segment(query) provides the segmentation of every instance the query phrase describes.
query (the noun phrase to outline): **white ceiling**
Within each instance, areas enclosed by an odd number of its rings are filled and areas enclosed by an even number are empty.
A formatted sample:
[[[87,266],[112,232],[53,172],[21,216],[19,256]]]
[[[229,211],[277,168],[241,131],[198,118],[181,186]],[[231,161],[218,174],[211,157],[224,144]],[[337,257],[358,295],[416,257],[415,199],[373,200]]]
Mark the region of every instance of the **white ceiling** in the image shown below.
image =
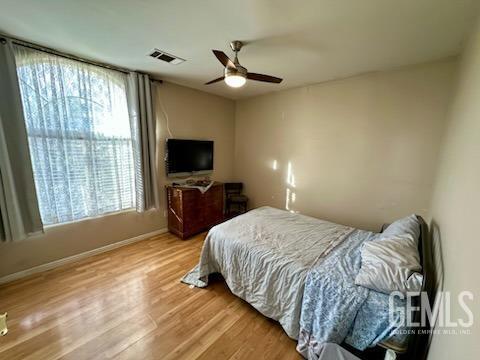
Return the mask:
[[[234,0],[43,0],[0,0],[0,32],[80,56],[150,73],[166,80],[231,98],[239,98],[333,79],[371,71],[391,68],[407,64],[424,62],[458,54],[467,35],[473,24],[480,2],[474,0]],[[241,63],[251,71],[285,78],[281,85],[267,84],[251,81],[243,88],[231,89],[222,82],[207,86],[202,84],[222,75],[222,67],[212,54],[210,49],[221,49],[230,56],[229,41],[237,39],[248,42],[239,55]],[[156,47],[188,60],[182,65],[171,65],[145,56]]]

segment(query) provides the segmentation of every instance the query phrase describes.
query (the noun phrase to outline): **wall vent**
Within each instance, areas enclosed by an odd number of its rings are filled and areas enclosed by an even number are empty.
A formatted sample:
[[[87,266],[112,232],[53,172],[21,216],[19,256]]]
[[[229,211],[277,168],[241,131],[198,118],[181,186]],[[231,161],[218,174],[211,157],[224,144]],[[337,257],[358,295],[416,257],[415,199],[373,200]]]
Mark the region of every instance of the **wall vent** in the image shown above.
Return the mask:
[[[158,49],[154,49],[150,54],[149,52],[149,56],[156,59],[164,61],[171,64],[177,65],[184,62],[186,60],[168,53],[164,51]]]

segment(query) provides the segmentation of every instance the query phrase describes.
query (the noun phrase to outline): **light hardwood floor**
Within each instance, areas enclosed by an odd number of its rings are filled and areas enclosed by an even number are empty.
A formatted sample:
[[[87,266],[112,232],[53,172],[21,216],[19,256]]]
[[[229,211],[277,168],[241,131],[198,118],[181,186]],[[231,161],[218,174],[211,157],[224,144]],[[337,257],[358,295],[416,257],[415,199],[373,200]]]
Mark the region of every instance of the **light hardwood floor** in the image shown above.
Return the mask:
[[[205,234],[183,242],[172,234],[164,234],[15,282],[0,286],[0,311],[8,311],[9,334],[0,338],[0,359],[102,359],[106,358],[125,359],[301,359],[295,348],[295,342],[286,336],[279,324],[263,316],[245,302],[233,295],[222,280],[215,281],[205,289],[190,288],[178,280],[197,263]]]

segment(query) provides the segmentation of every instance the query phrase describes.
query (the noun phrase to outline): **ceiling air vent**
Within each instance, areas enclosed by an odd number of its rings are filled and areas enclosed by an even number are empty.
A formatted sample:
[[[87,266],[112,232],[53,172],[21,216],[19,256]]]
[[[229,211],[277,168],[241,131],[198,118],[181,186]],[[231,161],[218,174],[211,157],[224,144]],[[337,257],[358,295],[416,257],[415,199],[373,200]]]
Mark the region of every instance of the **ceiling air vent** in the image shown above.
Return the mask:
[[[150,57],[167,62],[168,63],[176,65],[181,63],[185,61],[185,59],[180,58],[176,56],[170,54],[158,49],[154,49],[149,55]]]

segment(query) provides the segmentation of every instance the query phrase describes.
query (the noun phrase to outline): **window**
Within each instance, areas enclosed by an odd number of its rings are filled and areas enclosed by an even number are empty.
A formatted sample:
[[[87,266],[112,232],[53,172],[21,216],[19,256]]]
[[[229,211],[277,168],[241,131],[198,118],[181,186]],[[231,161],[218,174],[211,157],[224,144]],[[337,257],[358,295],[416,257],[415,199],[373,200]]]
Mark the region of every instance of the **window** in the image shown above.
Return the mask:
[[[119,72],[45,53],[20,46],[15,46],[15,54],[36,188],[42,220],[45,225],[67,222],[135,207],[135,175],[132,142],[132,134],[128,113],[126,89],[126,75]]]

